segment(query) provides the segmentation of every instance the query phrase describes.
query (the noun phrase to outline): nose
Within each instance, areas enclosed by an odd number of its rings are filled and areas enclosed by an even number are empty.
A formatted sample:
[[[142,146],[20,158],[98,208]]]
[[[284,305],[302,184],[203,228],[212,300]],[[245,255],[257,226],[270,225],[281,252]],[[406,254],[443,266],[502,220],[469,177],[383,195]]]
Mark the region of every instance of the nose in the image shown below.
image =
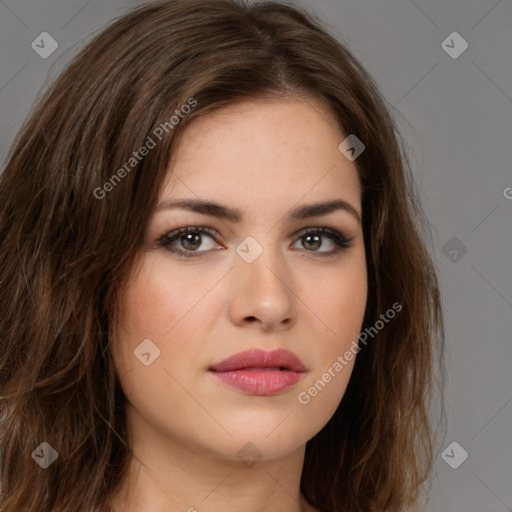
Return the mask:
[[[283,258],[275,251],[266,248],[260,256],[250,264],[238,256],[235,260],[233,269],[230,273],[232,294],[229,310],[230,317],[235,324],[240,326],[252,324],[266,331],[289,329],[296,321],[297,297],[294,287],[293,278]]]

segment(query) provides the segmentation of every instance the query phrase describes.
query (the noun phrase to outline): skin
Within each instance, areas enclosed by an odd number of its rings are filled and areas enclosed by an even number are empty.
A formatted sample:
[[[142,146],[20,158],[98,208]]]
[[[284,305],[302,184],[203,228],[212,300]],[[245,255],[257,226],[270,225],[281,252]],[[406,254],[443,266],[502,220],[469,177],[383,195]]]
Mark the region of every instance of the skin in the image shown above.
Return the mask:
[[[121,296],[121,315],[112,344],[114,362],[127,400],[127,416],[134,454],[127,478],[111,496],[115,512],[235,512],[285,512],[316,511],[303,497],[299,488],[306,443],[330,420],[344,394],[356,359],[349,362],[307,405],[299,402],[298,395],[311,387],[349,348],[361,330],[367,296],[367,276],[362,227],[357,217],[343,210],[301,220],[286,221],[285,214],[296,206],[342,198],[361,216],[361,189],[355,164],[342,155],[337,147],[346,136],[319,100],[285,99],[245,101],[193,120],[179,139],[159,201],[180,198],[209,200],[243,210],[243,220],[238,223],[181,209],[156,209],[147,229],[146,244]],[[308,368],[298,383],[274,396],[256,396],[225,385],[208,372],[209,367],[231,355],[250,348],[292,350]],[[198,257],[182,258],[157,243],[162,235],[185,226],[208,226],[215,231],[214,237],[199,234],[199,241],[177,237],[171,245],[178,250],[200,253]],[[304,228],[327,226],[352,239],[349,247],[329,257],[336,244],[325,234],[318,240],[299,235]],[[235,250],[248,235],[254,238],[264,251],[253,263],[247,263]],[[143,339],[149,339],[160,349],[160,355],[146,367],[133,353]],[[236,455],[248,442],[258,448],[261,458],[250,467]]]

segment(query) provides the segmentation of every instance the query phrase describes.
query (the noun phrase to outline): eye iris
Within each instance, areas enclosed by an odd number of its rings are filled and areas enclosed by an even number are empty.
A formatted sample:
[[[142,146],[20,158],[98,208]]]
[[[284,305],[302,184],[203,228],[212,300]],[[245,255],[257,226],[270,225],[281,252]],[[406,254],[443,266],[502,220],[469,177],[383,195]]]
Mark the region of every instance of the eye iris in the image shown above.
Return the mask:
[[[313,246],[310,245],[309,248],[315,250],[319,249],[321,245],[321,237],[317,235],[306,235],[305,237],[306,245],[311,241],[313,240]]]
[[[182,235],[180,239],[183,246],[187,249],[191,250],[196,249],[200,246],[201,242],[201,235],[199,234],[192,233],[189,233]],[[189,243],[193,246],[188,245]]]

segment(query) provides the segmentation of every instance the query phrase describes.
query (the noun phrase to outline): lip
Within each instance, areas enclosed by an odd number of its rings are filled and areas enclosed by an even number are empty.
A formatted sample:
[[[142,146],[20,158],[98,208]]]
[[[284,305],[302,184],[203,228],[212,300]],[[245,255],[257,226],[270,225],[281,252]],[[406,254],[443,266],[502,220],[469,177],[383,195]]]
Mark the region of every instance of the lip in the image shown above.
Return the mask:
[[[304,364],[294,353],[281,349],[266,351],[258,349],[252,349],[235,354],[209,368],[209,372],[227,385],[234,387],[250,394],[261,396],[276,394],[292,386],[298,382],[306,371]]]
[[[251,349],[235,354],[212,366],[209,369],[214,371],[223,372],[235,370],[239,370],[251,367],[255,368],[270,367],[282,367],[288,370],[296,372],[303,372],[307,370],[298,356],[289,351],[281,349],[266,351],[259,349]]]

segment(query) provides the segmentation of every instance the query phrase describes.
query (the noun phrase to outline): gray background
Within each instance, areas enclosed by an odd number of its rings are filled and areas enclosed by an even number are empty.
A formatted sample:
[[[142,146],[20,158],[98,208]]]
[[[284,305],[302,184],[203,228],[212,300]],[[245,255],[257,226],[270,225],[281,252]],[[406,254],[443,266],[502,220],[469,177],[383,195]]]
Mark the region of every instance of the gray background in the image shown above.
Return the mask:
[[[413,155],[412,163],[426,212],[433,226],[433,249],[441,283],[447,320],[447,433],[442,450],[456,440],[470,456],[455,470],[438,456],[429,511],[456,512],[512,512],[512,388],[511,359],[512,292],[511,265],[512,166],[510,154],[512,135],[512,0],[453,0],[449,1],[405,0],[305,0],[299,3],[321,16],[330,31],[348,45],[375,78],[394,113]],[[0,0],[0,158],[4,169],[7,152],[19,127],[41,92],[78,50],[110,21],[142,2],[135,0]],[[32,42],[45,30],[58,41],[58,49],[45,60],[30,47]],[[457,58],[450,57],[441,44],[455,30],[470,46]],[[447,461],[460,462],[461,448],[448,449]],[[459,42],[448,40],[446,44],[459,48]]]

